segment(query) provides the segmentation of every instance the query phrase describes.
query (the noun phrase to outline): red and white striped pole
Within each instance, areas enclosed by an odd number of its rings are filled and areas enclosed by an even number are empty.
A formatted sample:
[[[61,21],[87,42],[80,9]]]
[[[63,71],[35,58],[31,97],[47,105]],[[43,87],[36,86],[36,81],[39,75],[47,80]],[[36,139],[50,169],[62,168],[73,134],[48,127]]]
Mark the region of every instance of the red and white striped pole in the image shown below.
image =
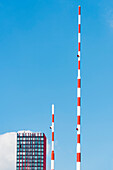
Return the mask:
[[[81,105],[81,92],[80,94],[81,90],[81,84],[80,69],[80,55],[81,39],[81,8],[79,5],[78,10],[78,56],[77,54],[78,60],[78,71],[77,86],[77,159],[76,170],[80,170],[81,168],[81,151],[80,136],[80,123],[81,125],[80,119],[80,115],[81,107],[80,109]]]
[[[52,126],[50,127],[52,130],[52,146],[51,159],[51,170],[54,170],[54,104],[52,104]]]

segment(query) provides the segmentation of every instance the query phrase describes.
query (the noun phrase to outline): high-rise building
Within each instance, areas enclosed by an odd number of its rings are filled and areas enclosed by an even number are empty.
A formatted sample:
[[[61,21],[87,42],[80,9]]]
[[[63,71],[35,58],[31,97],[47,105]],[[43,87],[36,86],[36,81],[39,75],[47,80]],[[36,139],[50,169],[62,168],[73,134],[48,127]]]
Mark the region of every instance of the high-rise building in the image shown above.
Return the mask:
[[[44,133],[41,133],[24,132],[20,133],[17,133],[17,155],[16,170],[46,170],[46,137]]]

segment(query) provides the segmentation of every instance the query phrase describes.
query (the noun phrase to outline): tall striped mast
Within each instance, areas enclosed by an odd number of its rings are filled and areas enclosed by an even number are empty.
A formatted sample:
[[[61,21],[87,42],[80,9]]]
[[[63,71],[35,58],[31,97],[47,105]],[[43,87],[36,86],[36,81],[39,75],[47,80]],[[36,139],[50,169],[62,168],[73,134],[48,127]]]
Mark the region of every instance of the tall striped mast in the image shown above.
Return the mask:
[[[52,129],[52,146],[51,159],[51,170],[54,170],[54,104],[52,104],[52,126],[49,128]]]
[[[81,90],[81,84],[80,69],[80,55],[81,39],[81,6],[79,6],[78,9],[78,56],[77,54],[78,60],[78,70],[77,85],[77,126],[76,131],[77,129],[77,158],[76,162],[77,160],[76,166],[76,170],[80,170],[81,168],[81,151],[80,136],[80,123],[81,125],[80,119],[80,115],[81,107],[80,109],[81,105],[81,92],[80,94]]]

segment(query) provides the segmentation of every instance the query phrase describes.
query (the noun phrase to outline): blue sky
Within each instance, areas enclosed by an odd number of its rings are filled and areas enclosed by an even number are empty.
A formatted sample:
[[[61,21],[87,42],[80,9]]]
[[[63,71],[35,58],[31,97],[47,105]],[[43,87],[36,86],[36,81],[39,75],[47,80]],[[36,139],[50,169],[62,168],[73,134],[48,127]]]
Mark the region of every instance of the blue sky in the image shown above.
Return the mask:
[[[78,5],[81,5],[82,11],[82,44],[81,67],[82,89],[82,169],[93,170],[113,170],[113,131],[113,103],[112,99],[113,93],[113,0],[108,0],[92,1],[56,0],[21,0],[17,1],[11,0],[4,1],[0,0],[0,116],[0,134],[16,131],[23,129],[34,131],[41,131],[45,133],[51,144],[51,131],[48,129],[51,124],[51,104],[55,103],[55,120],[56,160],[55,166],[57,170],[75,170],[76,133],[76,119],[77,63],[77,25]]]

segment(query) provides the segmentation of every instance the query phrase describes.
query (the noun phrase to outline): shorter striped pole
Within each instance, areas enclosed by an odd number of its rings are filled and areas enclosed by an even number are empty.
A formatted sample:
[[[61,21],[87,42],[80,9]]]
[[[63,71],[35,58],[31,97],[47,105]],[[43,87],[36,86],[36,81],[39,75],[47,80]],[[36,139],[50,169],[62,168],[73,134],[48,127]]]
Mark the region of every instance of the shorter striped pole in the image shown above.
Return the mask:
[[[54,104],[52,104],[52,126],[50,127],[52,130],[52,146],[51,159],[51,170],[54,170]]]
[[[80,132],[80,128],[81,122],[80,123],[81,115],[80,113],[81,109],[81,83],[80,68],[80,55],[81,39],[81,8],[79,5],[78,10],[78,56],[77,54],[78,60],[78,71],[77,86],[77,129],[76,127],[77,133],[77,158],[76,162],[77,160],[76,170],[80,170],[81,168],[81,145],[80,136],[81,136]]]

